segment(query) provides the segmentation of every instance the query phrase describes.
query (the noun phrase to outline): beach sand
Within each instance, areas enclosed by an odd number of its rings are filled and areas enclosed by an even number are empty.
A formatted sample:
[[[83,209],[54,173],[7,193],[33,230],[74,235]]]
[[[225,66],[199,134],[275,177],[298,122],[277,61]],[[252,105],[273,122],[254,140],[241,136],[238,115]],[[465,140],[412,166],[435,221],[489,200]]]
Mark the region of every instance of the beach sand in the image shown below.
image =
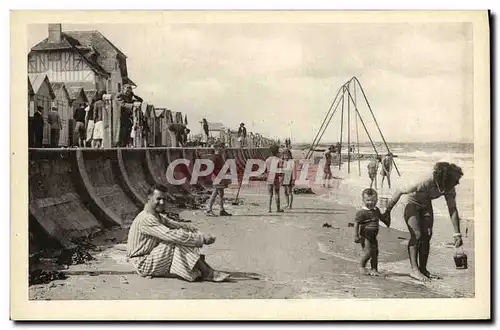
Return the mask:
[[[252,182],[250,186],[243,186],[240,193],[243,204],[238,206],[227,203],[227,210],[235,215],[231,217],[206,218],[203,210],[185,210],[180,214],[183,219],[189,220],[203,232],[214,234],[217,238],[216,243],[202,249],[207,261],[215,268],[229,272],[233,275],[231,282],[219,283],[200,282],[191,283],[171,278],[143,278],[133,273],[131,266],[126,261],[123,241],[126,237],[127,229],[112,232],[109,236],[114,236],[114,241],[100,237],[93,243],[100,246],[99,251],[90,251],[96,260],[83,265],[70,266],[68,279],[54,281],[48,284],[29,286],[29,299],[222,299],[361,298],[419,298],[474,297],[474,273],[473,232],[469,231],[464,249],[468,255],[469,268],[465,270],[456,269],[453,260],[453,249],[445,244],[452,240],[452,235],[433,237],[429,269],[444,278],[423,284],[413,280],[407,276],[409,269],[406,248],[408,233],[381,225],[379,237],[380,250],[379,267],[384,276],[374,277],[358,274],[357,269],[361,251],[360,245],[353,242],[353,228],[347,225],[352,221],[356,210],[351,206],[333,202],[330,195],[333,190],[315,188],[317,195],[294,195],[294,209],[283,213],[267,213],[267,190],[264,182]],[[227,188],[227,197],[236,195],[237,186]],[[333,227],[322,227],[326,222]]]

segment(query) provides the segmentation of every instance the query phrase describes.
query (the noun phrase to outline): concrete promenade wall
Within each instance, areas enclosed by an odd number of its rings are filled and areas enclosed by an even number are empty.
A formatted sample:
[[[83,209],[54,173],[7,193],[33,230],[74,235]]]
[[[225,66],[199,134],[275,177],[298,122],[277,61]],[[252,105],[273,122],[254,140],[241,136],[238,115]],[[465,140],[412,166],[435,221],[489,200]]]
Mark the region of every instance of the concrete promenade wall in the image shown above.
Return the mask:
[[[128,226],[145,202],[148,188],[155,183],[161,183],[169,188],[169,203],[190,195],[195,189],[199,191],[212,187],[209,176],[200,178],[195,186],[190,184],[192,168],[182,165],[177,165],[173,174],[176,179],[188,178],[184,185],[173,185],[168,183],[166,177],[167,166],[177,159],[182,158],[192,161],[197,159],[210,157],[213,153],[213,149],[205,148],[126,148],[92,149],[29,149],[29,202],[30,237],[36,237],[38,241],[52,241],[64,248],[73,247],[76,240],[86,237],[107,228]],[[226,159],[235,159],[239,175],[243,172],[247,159],[266,159],[270,154],[268,148],[255,148],[251,149],[226,149]]]

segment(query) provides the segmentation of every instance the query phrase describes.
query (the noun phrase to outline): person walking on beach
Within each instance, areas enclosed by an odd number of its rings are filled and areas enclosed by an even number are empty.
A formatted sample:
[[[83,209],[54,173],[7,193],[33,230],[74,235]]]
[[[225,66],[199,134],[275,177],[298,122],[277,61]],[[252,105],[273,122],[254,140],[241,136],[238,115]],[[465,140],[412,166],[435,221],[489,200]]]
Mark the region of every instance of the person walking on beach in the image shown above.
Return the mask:
[[[276,204],[277,212],[285,212],[280,206],[280,188],[282,181],[282,173],[276,173],[275,169],[282,168],[283,166],[281,159],[278,157],[279,153],[279,146],[275,144],[270,147],[271,156],[268,157],[265,162],[266,166],[267,180],[269,199],[269,204],[268,213],[272,213],[272,203],[274,193],[275,195],[275,200]]]
[[[282,185],[284,189],[284,193],[286,202],[284,209],[292,209],[293,203],[293,190],[297,176],[295,164],[290,149],[285,149],[282,154],[284,174],[283,175],[283,180]]]
[[[377,188],[377,175],[379,163],[381,162],[381,158],[378,154],[375,159],[371,161],[370,162],[367,167],[370,180],[370,188],[373,188],[373,183],[375,183],[375,191]]]
[[[362,191],[362,197],[364,206],[355,214],[354,241],[356,243],[361,243],[364,253],[361,259],[359,267],[360,272],[365,275],[379,276],[378,267],[378,256],[379,252],[378,247],[378,242],[377,238],[379,230],[379,221],[381,221],[388,227],[390,227],[390,213],[381,214],[380,209],[376,206],[378,198],[377,193],[374,189],[368,188]],[[366,265],[369,260],[372,267],[370,271],[366,271]]]
[[[392,153],[387,153],[382,160],[382,166],[381,171],[380,173],[382,177],[381,184],[381,190],[383,187],[384,180],[387,176],[387,181],[389,189],[391,188],[390,176],[392,169],[393,160],[393,156]]]
[[[209,204],[208,209],[206,213],[207,216],[216,216],[212,209],[215,202],[216,197],[219,196],[220,200],[220,216],[230,216],[232,215],[225,210],[224,205],[224,190],[228,185],[228,181],[223,179],[221,182],[213,185],[213,191],[211,196],[209,200]],[[212,172],[212,181],[214,181],[224,167],[225,157],[223,156],[224,150],[223,144],[217,141],[214,147],[214,155],[210,158],[214,165],[214,168]]]
[[[400,188],[394,194],[392,198],[388,201],[386,212],[390,212],[404,193],[408,196],[408,200],[404,210],[404,218],[411,236],[408,245],[408,250],[411,268],[410,277],[423,281],[440,278],[436,275],[431,273],[427,270],[427,264],[430,251],[430,241],[432,236],[434,217],[432,205],[432,200],[444,196],[447,204],[449,213],[454,231],[453,237],[455,247],[457,248],[463,245],[462,236],[460,230],[460,221],[458,211],[456,204],[456,192],[455,188],[463,175],[462,169],[458,166],[452,163],[444,162],[439,162],[435,164],[432,175],[428,178],[415,184]]]
[[[333,154],[335,150],[335,146],[331,145],[324,155],[325,159],[323,178],[323,187],[327,188],[331,188],[331,185],[330,185],[332,177],[333,177],[331,169],[332,161]]]
[[[133,221],[128,234],[127,247],[127,257],[140,276],[163,277],[174,275],[190,282],[197,280],[202,280],[216,282],[222,282],[229,278],[230,274],[214,270],[205,261],[204,255],[199,250],[205,245],[211,245],[217,240],[215,236],[203,234],[192,226],[175,221],[163,215],[165,211],[165,204],[167,196],[167,188],[162,185],[154,185],[148,192],[148,198],[143,210],[139,213]]]

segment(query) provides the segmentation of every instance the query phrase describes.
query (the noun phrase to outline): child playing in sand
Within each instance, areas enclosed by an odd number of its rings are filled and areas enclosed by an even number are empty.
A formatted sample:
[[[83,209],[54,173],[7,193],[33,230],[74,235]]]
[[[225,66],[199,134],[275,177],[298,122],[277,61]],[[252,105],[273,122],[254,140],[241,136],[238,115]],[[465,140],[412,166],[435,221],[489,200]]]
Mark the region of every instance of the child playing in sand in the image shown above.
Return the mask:
[[[266,159],[265,164],[266,162],[267,181],[268,185],[269,201],[269,207],[268,212],[271,213],[272,209],[271,210],[272,204],[273,194],[276,194],[275,200],[276,202],[277,212],[285,212],[280,206],[280,188],[282,181],[282,177],[281,173],[276,173],[274,169],[282,167],[282,160],[278,157],[279,151],[279,145],[272,145],[270,148],[271,156]]]
[[[296,175],[295,165],[290,149],[284,149],[282,155],[284,172],[283,175],[283,180],[282,185],[284,189],[285,198],[287,203],[284,209],[292,209],[293,201],[293,189],[295,185]]]
[[[380,209],[376,207],[378,196],[376,191],[371,188],[367,188],[362,193],[364,207],[356,213],[354,230],[355,234],[354,241],[356,243],[360,243],[364,251],[359,267],[362,274],[368,275],[379,276],[378,267],[378,244],[377,237],[379,230],[379,221],[381,221],[388,227],[390,227],[390,213],[381,214]],[[370,260],[371,266],[371,270],[368,272],[365,267],[369,259]]]

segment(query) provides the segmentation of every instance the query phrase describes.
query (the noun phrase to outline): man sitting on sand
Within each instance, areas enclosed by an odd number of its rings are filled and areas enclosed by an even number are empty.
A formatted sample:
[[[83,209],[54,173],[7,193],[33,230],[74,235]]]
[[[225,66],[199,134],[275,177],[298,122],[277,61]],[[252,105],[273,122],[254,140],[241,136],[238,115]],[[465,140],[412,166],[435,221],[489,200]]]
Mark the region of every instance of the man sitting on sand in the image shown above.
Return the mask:
[[[388,228],[390,225],[390,213],[381,214],[380,209],[376,206],[378,198],[377,193],[373,188],[367,188],[362,193],[362,197],[364,206],[355,214],[354,241],[356,243],[361,243],[364,253],[360,262],[360,273],[367,275],[379,276],[378,267],[378,242],[377,237],[379,230],[379,221],[382,221]],[[371,264],[371,270],[368,272],[365,267],[369,259]]]
[[[271,156],[268,157],[265,162],[266,166],[267,178],[269,198],[269,206],[268,213],[272,213],[272,204],[273,194],[276,194],[275,198],[277,210],[277,212],[284,212],[280,205],[280,188],[282,181],[282,173],[276,173],[276,169],[282,168],[282,160],[278,157],[279,153],[279,145],[272,145],[270,148]]]
[[[373,183],[375,183],[375,189],[377,189],[377,173],[379,164],[381,161],[381,156],[377,155],[375,159],[370,162],[367,167],[368,171],[368,174],[371,181],[370,184],[370,188],[373,188]]]
[[[323,187],[327,188],[331,188],[330,181],[333,178],[331,170],[332,158],[333,154],[335,151],[335,146],[331,145],[324,155],[325,157],[325,163],[323,171],[324,171],[323,178],[324,182],[323,183]]]
[[[203,280],[217,282],[222,282],[228,278],[229,274],[212,269],[205,261],[199,249],[205,245],[214,244],[216,238],[211,235],[205,235],[192,226],[171,220],[162,215],[165,211],[165,203],[167,195],[167,187],[160,185],[154,185],[148,192],[148,198],[144,208],[133,221],[129,231],[127,245],[127,256],[137,272],[140,276],[163,277],[174,275],[188,281]]]

